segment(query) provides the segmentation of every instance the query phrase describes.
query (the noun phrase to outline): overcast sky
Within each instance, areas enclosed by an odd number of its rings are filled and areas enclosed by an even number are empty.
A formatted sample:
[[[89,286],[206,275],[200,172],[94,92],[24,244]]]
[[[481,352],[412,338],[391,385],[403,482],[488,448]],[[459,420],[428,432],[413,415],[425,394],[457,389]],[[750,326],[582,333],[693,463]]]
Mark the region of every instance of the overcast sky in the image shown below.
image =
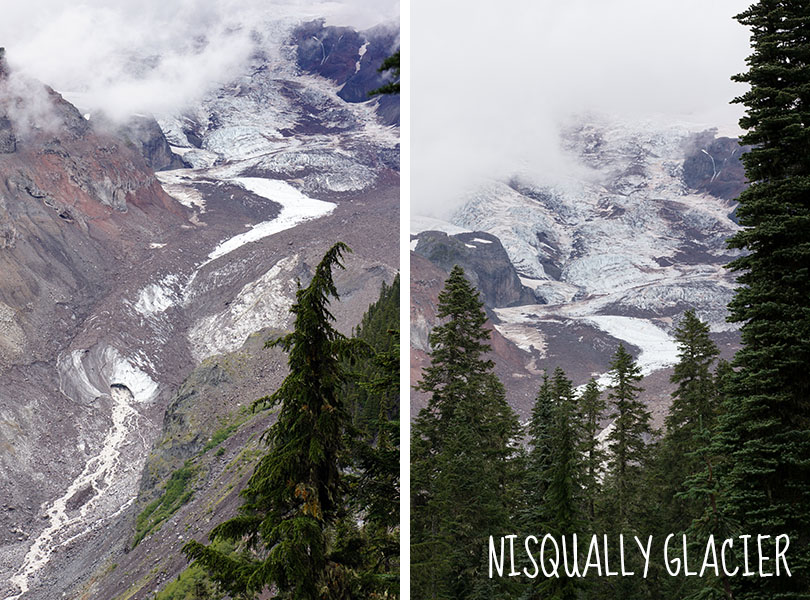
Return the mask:
[[[463,192],[487,177],[501,177],[519,169],[544,174],[565,171],[566,163],[557,148],[557,124],[573,115],[594,112],[634,119],[691,122],[734,132],[743,108],[728,102],[746,89],[728,78],[745,69],[744,59],[749,53],[749,31],[732,18],[751,4],[745,0],[499,0],[456,2],[445,0],[412,0],[412,113],[412,212],[439,216]]]
[[[136,112],[159,112],[175,110],[198,97],[212,86],[228,80],[250,54],[252,30],[257,28],[264,37],[281,36],[278,32],[262,25],[269,19],[309,20],[323,16],[331,25],[348,25],[363,29],[383,22],[398,21],[399,0],[98,0],[67,2],[61,0],[28,0],[4,3],[0,20],[0,46],[6,46],[8,60],[16,68],[64,92],[84,91],[84,101],[97,105],[113,116],[120,117]],[[132,73],[133,57],[160,57],[148,72]],[[204,36],[208,43],[201,49],[200,36]]]

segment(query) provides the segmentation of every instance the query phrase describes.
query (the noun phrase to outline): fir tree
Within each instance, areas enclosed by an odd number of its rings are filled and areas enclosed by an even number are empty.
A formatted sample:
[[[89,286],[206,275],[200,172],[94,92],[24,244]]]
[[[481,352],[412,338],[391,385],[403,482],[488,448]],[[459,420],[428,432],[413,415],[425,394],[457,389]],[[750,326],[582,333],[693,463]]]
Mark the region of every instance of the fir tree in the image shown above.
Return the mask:
[[[380,421],[381,402],[386,405],[385,415],[388,419],[397,420],[399,407],[398,385],[386,379],[394,372],[389,367],[390,359],[394,352],[398,353],[398,336],[390,333],[399,328],[399,311],[400,279],[398,274],[391,285],[382,283],[378,300],[371,304],[354,332],[354,337],[368,345],[369,352],[365,353],[354,362],[346,361],[345,367],[351,371],[354,379],[347,387],[347,401],[353,417],[353,423],[360,429],[373,436],[377,433],[376,428]],[[367,383],[380,378],[385,379],[385,385],[375,385],[370,387]],[[381,357],[388,357],[381,362]],[[399,372],[397,364],[395,373]]]
[[[373,354],[373,374],[361,381],[360,386],[367,395],[367,401],[378,408],[377,418],[369,422],[366,429],[354,430],[354,437],[350,441],[353,457],[353,474],[347,478],[351,481],[351,504],[357,509],[346,516],[348,520],[363,520],[362,535],[351,550],[361,553],[365,560],[358,568],[359,587],[363,597],[397,597],[399,582],[398,568],[399,560],[399,475],[400,469],[399,420],[390,416],[398,413],[399,357],[398,330],[390,329],[387,335],[394,341],[391,349]],[[389,327],[398,326],[398,310],[389,315]],[[379,300],[366,314],[372,313],[379,304]],[[380,297],[385,299],[387,290],[385,285]]]
[[[678,385],[673,394],[673,400],[666,421],[668,435],[678,435],[689,436],[695,427],[712,429],[717,409],[717,394],[711,368],[720,351],[709,336],[709,325],[698,319],[693,310],[685,311],[683,318],[676,328],[674,336],[679,345],[678,362],[671,377],[671,382]]]
[[[400,94],[400,52],[399,50],[385,59],[377,71],[381,73],[390,72],[392,79],[380,87],[368,93],[371,96],[385,94]]]
[[[649,530],[658,537],[673,532],[680,534],[689,532],[693,555],[702,552],[708,535],[717,531],[718,516],[716,510],[710,514],[710,505],[715,507],[718,490],[715,472],[715,459],[709,449],[719,408],[719,395],[711,368],[719,352],[709,335],[709,327],[690,310],[686,312],[676,328],[674,337],[679,343],[678,361],[669,380],[677,386],[672,395],[672,403],[665,421],[667,429],[663,438],[655,448],[647,480],[653,508],[649,517]],[[660,591],[667,597],[689,597],[702,593],[721,593],[714,582],[703,579],[674,578],[664,575],[658,582]]]
[[[230,594],[254,596],[271,586],[277,588],[279,597],[299,600],[344,597],[349,568],[334,559],[346,554],[340,546],[332,556],[330,544],[336,534],[328,528],[337,522],[344,508],[340,458],[343,451],[344,429],[350,419],[340,396],[345,380],[342,363],[348,351],[348,341],[330,325],[333,318],[328,309],[330,298],[339,298],[331,275],[334,267],[342,268],[341,256],[350,249],[340,242],[331,248],[317,267],[310,285],[298,289],[294,306],[295,324],[293,332],[266,345],[281,347],[289,353],[289,374],[276,392],[255,402],[280,406],[278,419],[263,436],[271,449],[260,461],[242,494],[244,501],[237,516],[217,526],[210,534],[212,540],[221,539],[241,543],[243,551],[237,554],[227,554],[193,541],[183,547],[186,555],[208,569]]]
[[[544,522],[544,500],[549,484],[549,470],[552,458],[551,433],[553,422],[553,407],[552,386],[547,374],[544,373],[541,386],[536,397],[528,427],[528,454],[525,461],[525,472],[523,489],[524,509],[521,518],[521,526],[527,535],[541,530]]]
[[[548,473],[548,486],[542,504],[545,520],[543,531],[551,533],[558,539],[583,532],[582,503],[582,458],[580,452],[582,430],[574,399],[571,381],[567,379],[562,369],[557,368],[553,375],[551,389],[553,400],[552,423],[549,447],[551,452]],[[576,600],[583,585],[582,579],[562,573],[560,577],[546,578],[538,581],[536,597],[551,600]]]
[[[761,0],[735,18],[751,29],[752,54],[747,59],[748,71],[732,79],[750,84],[750,90],[734,101],[747,107],[740,125],[749,132],[740,140],[754,148],[742,157],[751,186],[740,195],[737,212],[742,228],[728,243],[747,252],[731,264],[741,285],[730,305],[731,320],[742,324],[743,347],[735,358],[737,374],[733,379],[729,409],[722,418],[716,451],[726,457],[721,474],[723,486],[727,488],[725,508],[744,530],[773,535],[790,534],[789,558],[793,577],[737,578],[732,583],[735,599],[810,598],[810,414],[810,257],[810,100],[807,93],[810,86],[810,6],[804,1]]]
[[[646,442],[652,434],[650,413],[637,396],[643,390],[636,383],[642,379],[640,369],[621,343],[610,365],[613,386],[608,396],[612,410],[613,424],[607,440],[610,454],[608,467],[611,499],[610,503],[615,508],[612,520],[618,531],[629,526],[631,516],[635,508],[634,504],[640,476],[648,455]]]
[[[592,525],[596,520],[596,503],[601,491],[601,473],[607,456],[597,437],[601,430],[601,420],[607,407],[595,379],[591,379],[586,386],[579,399],[579,409],[583,428],[581,450],[584,460],[583,487],[588,518]]]
[[[485,358],[489,333],[484,326],[486,319],[478,294],[466,279],[462,269],[457,266],[452,271],[439,298],[438,315],[445,323],[434,328],[430,336],[431,364],[425,370],[418,388],[430,394],[428,403],[415,420],[412,433],[412,517],[411,522],[412,588],[415,598],[467,598],[479,591],[487,574],[485,561],[488,536],[505,534],[509,523],[510,490],[517,478],[511,465],[516,452],[514,442],[520,432],[517,417],[506,402],[504,388],[493,372],[493,363]]]
[[[672,403],[665,421],[666,433],[657,450],[656,469],[660,484],[659,491],[666,522],[677,531],[684,531],[703,510],[703,505],[686,502],[685,497],[676,495],[684,491],[685,480],[705,468],[702,455],[691,453],[694,449],[704,446],[706,437],[713,431],[718,411],[719,399],[711,369],[719,351],[709,336],[709,326],[698,319],[692,310],[686,312],[675,330],[675,338],[679,344],[679,360],[675,366],[670,380],[677,385],[672,395]]]

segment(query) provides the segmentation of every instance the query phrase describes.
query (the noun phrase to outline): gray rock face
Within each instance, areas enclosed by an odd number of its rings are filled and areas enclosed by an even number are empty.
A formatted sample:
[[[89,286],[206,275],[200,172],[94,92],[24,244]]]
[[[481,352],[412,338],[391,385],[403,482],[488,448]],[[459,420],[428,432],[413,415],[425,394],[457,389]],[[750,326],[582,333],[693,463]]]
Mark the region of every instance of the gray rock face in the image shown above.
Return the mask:
[[[436,231],[426,231],[417,236],[418,242],[415,252],[448,272],[456,265],[461,266],[469,279],[481,292],[483,301],[490,308],[522,305],[539,302],[534,293],[521,283],[517,273],[499,239],[493,235],[483,232],[464,233],[452,235]]]
[[[0,154],[6,154],[15,152],[16,148],[16,138],[14,134],[11,121],[7,115],[0,114]],[[8,75],[8,70],[5,59],[5,49],[0,47],[0,81],[6,79]]]
[[[0,154],[8,154],[16,151],[16,138],[14,134],[11,121],[6,116],[0,116]]]
[[[741,158],[743,154],[750,150],[750,146],[741,146],[738,140],[726,137],[715,138],[710,131],[695,135],[689,147],[683,165],[683,178],[686,185],[694,190],[727,200],[736,198],[746,187],[747,183]]]
[[[337,95],[348,102],[364,102],[370,99],[369,92],[382,86],[387,81],[377,70],[385,59],[397,50],[399,32],[385,27],[376,27],[360,33],[348,27],[327,27],[321,19],[301,25],[293,33],[292,40],[297,46],[297,61],[300,68],[327,78],[342,86]],[[391,125],[399,123],[399,96],[384,96],[379,99],[377,110],[385,123]]]
[[[150,167],[156,171],[182,168],[185,166],[181,158],[173,153],[165,136],[158,123],[153,117],[139,116],[133,116],[122,126],[118,129],[118,133],[138,149]]]
[[[283,359],[259,347],[254,361],[249,347],[213,367],[212,356],[263,327],[286,328],[297,275],[308,272],[335,241],[344,240],[354,251],[335,280],[342,300],[333,307],[339,330],[348,333],[397,270],[398,174],[390,170],[398,158],[397,129],[380,127],[380,119],[367,107],[337,98],[335,83],[300,72],[293,62],[275,65],[256,53],[246,71],[190,109],[197,128],[182,114],[167,115],[159,122],[171,145],[209,156],[216,164],[158,174],[170,198],[140,152],[159,166],[163,143],[148,121],[128,141],[94,116],[89,122],[56,94],[50,94],[60,116],[54,129],[35,128],[18,135],[16,153],[0,154],[0,598],[30,599],[148,597],[188,566],[179,548],[189,536],[204,540],[213,525],[232,512],[271,413],[252,415],[220,445],[205,450],[230,416],[254,399],[272,392],[283,375]],[[131,551],[132,530],[143,503],[161,490],[167,476],[191,458],[195,463],[194,499]],[[280,230],[256,240],[244,235],[279,219]],[[228,323],[227,336],[208,336],[221,323]],[[202,355],[208,361],[184,385]],[[143,471],[153,442],[158,442],[148,467]]]

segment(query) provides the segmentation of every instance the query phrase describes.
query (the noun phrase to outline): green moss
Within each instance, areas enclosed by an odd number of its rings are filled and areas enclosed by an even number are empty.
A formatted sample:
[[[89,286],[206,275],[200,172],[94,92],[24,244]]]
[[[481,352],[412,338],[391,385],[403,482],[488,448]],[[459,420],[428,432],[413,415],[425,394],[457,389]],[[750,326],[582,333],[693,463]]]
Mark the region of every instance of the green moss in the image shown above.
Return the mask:
[[[222,598],[223,594],[218,590],[217,586],[200,566],[193,564],[180,573],[176,579],[168,584],[155,596],[153,600],[203,600],[208,599],[213,600]],[[223,542],[219,541],[214,544],[215,548],[225,552],[233,552],[233,547]]]
[[[135,536],[133,542],[133,546],[137,545],[145,536],[159,528],[161,524],[192,498],[194,492],[190,487],[197,470],[187,461],[185,465],[173,473],[167,483],[163,494],[148,505],[137,517]]]
[[[236,431],[241,423],[237,421],[221,428],[214,433],[204,447],[201,453],[203,454],[207,452],[211,449],[217,446],[227,439],[232,433]]]

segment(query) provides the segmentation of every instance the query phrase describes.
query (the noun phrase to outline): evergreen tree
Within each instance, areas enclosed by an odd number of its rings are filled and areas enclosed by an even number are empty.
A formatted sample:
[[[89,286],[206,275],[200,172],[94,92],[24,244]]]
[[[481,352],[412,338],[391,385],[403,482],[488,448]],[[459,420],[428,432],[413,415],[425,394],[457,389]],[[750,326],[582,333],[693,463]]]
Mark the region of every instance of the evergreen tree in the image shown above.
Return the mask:
[[[299,600],[346,597],[350,566],[337,562],[336,558],[356,559],[339,546],[332,556],[330,543],[337,539],[329,527],[337,522],[344,508],[344,492],[341,480],[341,455],[343,451],[344,433],[349,417],[341,397],[341,389],[345,381],[342,363],[349,350],[348,340],[330,325],[333,318],[328,308],[330,298],[339,298],[331,275],[334,267],[342,268],[341,256],[350,249],[338,242],[324,256],[307,287],[298,289],[294,306],[295,324],[293,332],[266,345],[282,347],[289,353],[289,374],[276,392],[255,402],[280,406],[278,419],[264,435],[270,449],[258,464],[242,495],[244,502],[237,516],[217,526],[209,537],[241,543],[243,552],[229,555],[193,541],[183,547],[186,555],[208,569],[230,594],[254,596],[271,586],[277,589],[279,597]]]
[[[390,329],[387,334],[394,342],[390,350],[375,353],[372,361],[374,368],[372,375],[361,381],[361,387],[367,394],[367,402],[377,407],[377,418],[370,421],[365,429],[353,430],[354,438],[349,441],[353,456],[353,472],[348,478],[351,483],[351,502],[356,510],[346,516],[347,520],[363,520],[362,534],[351,549],[362,554],[365,562],[357,568],[362,597],[397,597],[399,583],[399,474],[400,470],[399,421],[390,415],[398,413],[399,367],[399,337],[397,329]],[[389,326],[393,328],[398,325],[398,311],[390,313]],[[379,301],[369,309],[367,315],[380,305]],[[385,299],[387,290],[385,285],[380,297]]]
[[[567,379],[562,369],[557,368],[553,375],[551,389],[553,400],[551,435],[549,444],[551,452],[548,473],[548,487],[545,493],[543,508],[545,522],[542,531],[551,533],[558,539],[583,532],[582,503],[582,458],[580,452],[582,430],[575,404],[571,381]],[[584,581],[576,577],[570,578],[563,571],[559,578],[545,578],[537,581],[537,598],[552,600],[577,600]]]
[[[690,310],[685,313],[675,330],[675,338],[679,344],[678,360],[670,380],[677,386],[672,395],[672,403],[665,421],[667,429],[663,438],[654,450],[647,481],[653,508],[648,516],[648,528],[653,535],[664,536],[671,532],[679,534],[686,533],[692,542],[692,555],[699,554],[704,550],[707,536],[718,531],[716,510],[710,514],[709,507],[715,505],[718,492],[714,458],[709,449],[719,408],[719,396],[711,368],[719,352],[709,335],[709,327]],[[653,576],[659,576],[658,588],[665,597],[689,597],[702,593],[722,593],[714,582],[704,579],[673,578],[657,571]]]
[[[493,363],[485,358],[489,333],[484,326],[486,319],[478,294],[466,279],[462,269],[455,266],[439,296],[438,316],[445,322],[435,327],[430,336],[431,362],[417,388],[430,394],[427,406],[419,412],[412,429],[411,532],[412,594],[421,598],[468,598],[493,583],[484,581],[487,576],[486,552],[488,536],[506,534],[509,526],[509,509],[514,493],[511,489],[517,478],[513,468],[519,425],[515,414],[506,402],[504,388],[493,372]]]
[[[391,285],[382,282],[379,298],[371,304],[354,332],[354,338],[368,345],[370,351],[360,356],[354,362],[346,361],[345,367],[352,371],[354,380],[348,384],[346,394],[354,425],[373,436],[377,433],[376,427],[380,422],[380,414],[381,402],[386,405],[385,416],[389,419],[398,419],[399,410],[398,385],[385,378],[395,372],[387,367],[394,352],[398,355],[398,336],[390,333],[399,328],[399,313],[400,279],[398,274]],[[361,382],[374,381],[381,378],[385,384],[370,386]],[[397,363],[395,368],[397,376],[399,371]],[[389,357],[381,362],[381,357]]]
[[[718,349],[709,336],[709,326],[698,319],[692,310],[686,312],[675,330],[675,338],[679,344],[679,360],[675,367],[670,381],[678,385],[672,395],[672,403],[665,421],[666,433],[657,450],[655,469],[660,482],[659,491],[662,506],[658,508],[665,516],[664,520],[676,531],[684,531],[702,512],[704,507],[701,501],[697,505],[686,501],[686,497],[677,495],[683,491],[686,480],[704,469],[704,456],[693,451],[704,446],[706,439],[713,432],[719,405],[719,398],[711,368],[719,353]]]
[[[760,0],[735,18],[751,29],[752,54],[747,59],[748,71],[733,78],[751,85],[749,90],[734,101],[747,107],[740,124],[748,132],[741,140],[754,148],[742,157],[751,186],[740,195],[737,214],[743,228],[729,241],[731,247],[747,251],[730,265],[737,272],[740,285],[730,305],[730,320],[741,323],[743,347],[735,358],[737,373],[733,380],[728,411],[723,415],[717,445],[718,454],[725,455],[721,477],[726,491],[725,508],[744,530],[773,535],[790,534],[789,558],[793,577],[737,578],[732,582],[735,599],[810,598],[810,397],[810,241],[810,100],[807,93],[810,86],[810,5],[804,1]]]
[[[524,509],[521,516],[521,526],[527,535],[540,531],[544,523],[544,506],[545,496],[549,486],[549,470],[552,458],[551,435],[553,424],[553,397],[552,386],[547,374],[544,373],[541,386],[536,397],[528,427],[528,454],[525,461],[526,466],[523,489]]]
[[[613,418],[612,429],[608,435],[609,465],[610,503],[614,509],[612,520],[617,531],[626,530],[630,523],[630,518],[634,511],[640,476],[648,455],[646,444],[653,432],[650,425],[651,415],[645,406],[637,397],[642,390],[636,383],[642,379],[640,369],[621,343],[610,365],[613,386],[607,398],[611,405]]]
[[[400,94],[400,52],[399,50],[385,59],[377,71],[381,73],[390,72],[392,79],[380,87],[368,93],[371,96],[385,94]]]
[[[683,318],[676,328],[674,337],[679,344],[678,362],[671,377],[671,382],[678,385],[673,394],[673,400],[666,421],[668,435],[682,435],[687,438],[698,427],[712,429],[717,409],[717,395],[711,368],[720,352],[709,336],[709,325],[698,319],[693,310],[685,311]]]
[[[592,378],[588,383],[583,391],[579,400],[579,409],[583,428],[581,450],[584,460],[583,488],[588,519],[592,525],[596,520],[596,503],[601,491],[601,473],[607,456],[597,437],[601,430],[601,420],[607,407],[596,380]]]

